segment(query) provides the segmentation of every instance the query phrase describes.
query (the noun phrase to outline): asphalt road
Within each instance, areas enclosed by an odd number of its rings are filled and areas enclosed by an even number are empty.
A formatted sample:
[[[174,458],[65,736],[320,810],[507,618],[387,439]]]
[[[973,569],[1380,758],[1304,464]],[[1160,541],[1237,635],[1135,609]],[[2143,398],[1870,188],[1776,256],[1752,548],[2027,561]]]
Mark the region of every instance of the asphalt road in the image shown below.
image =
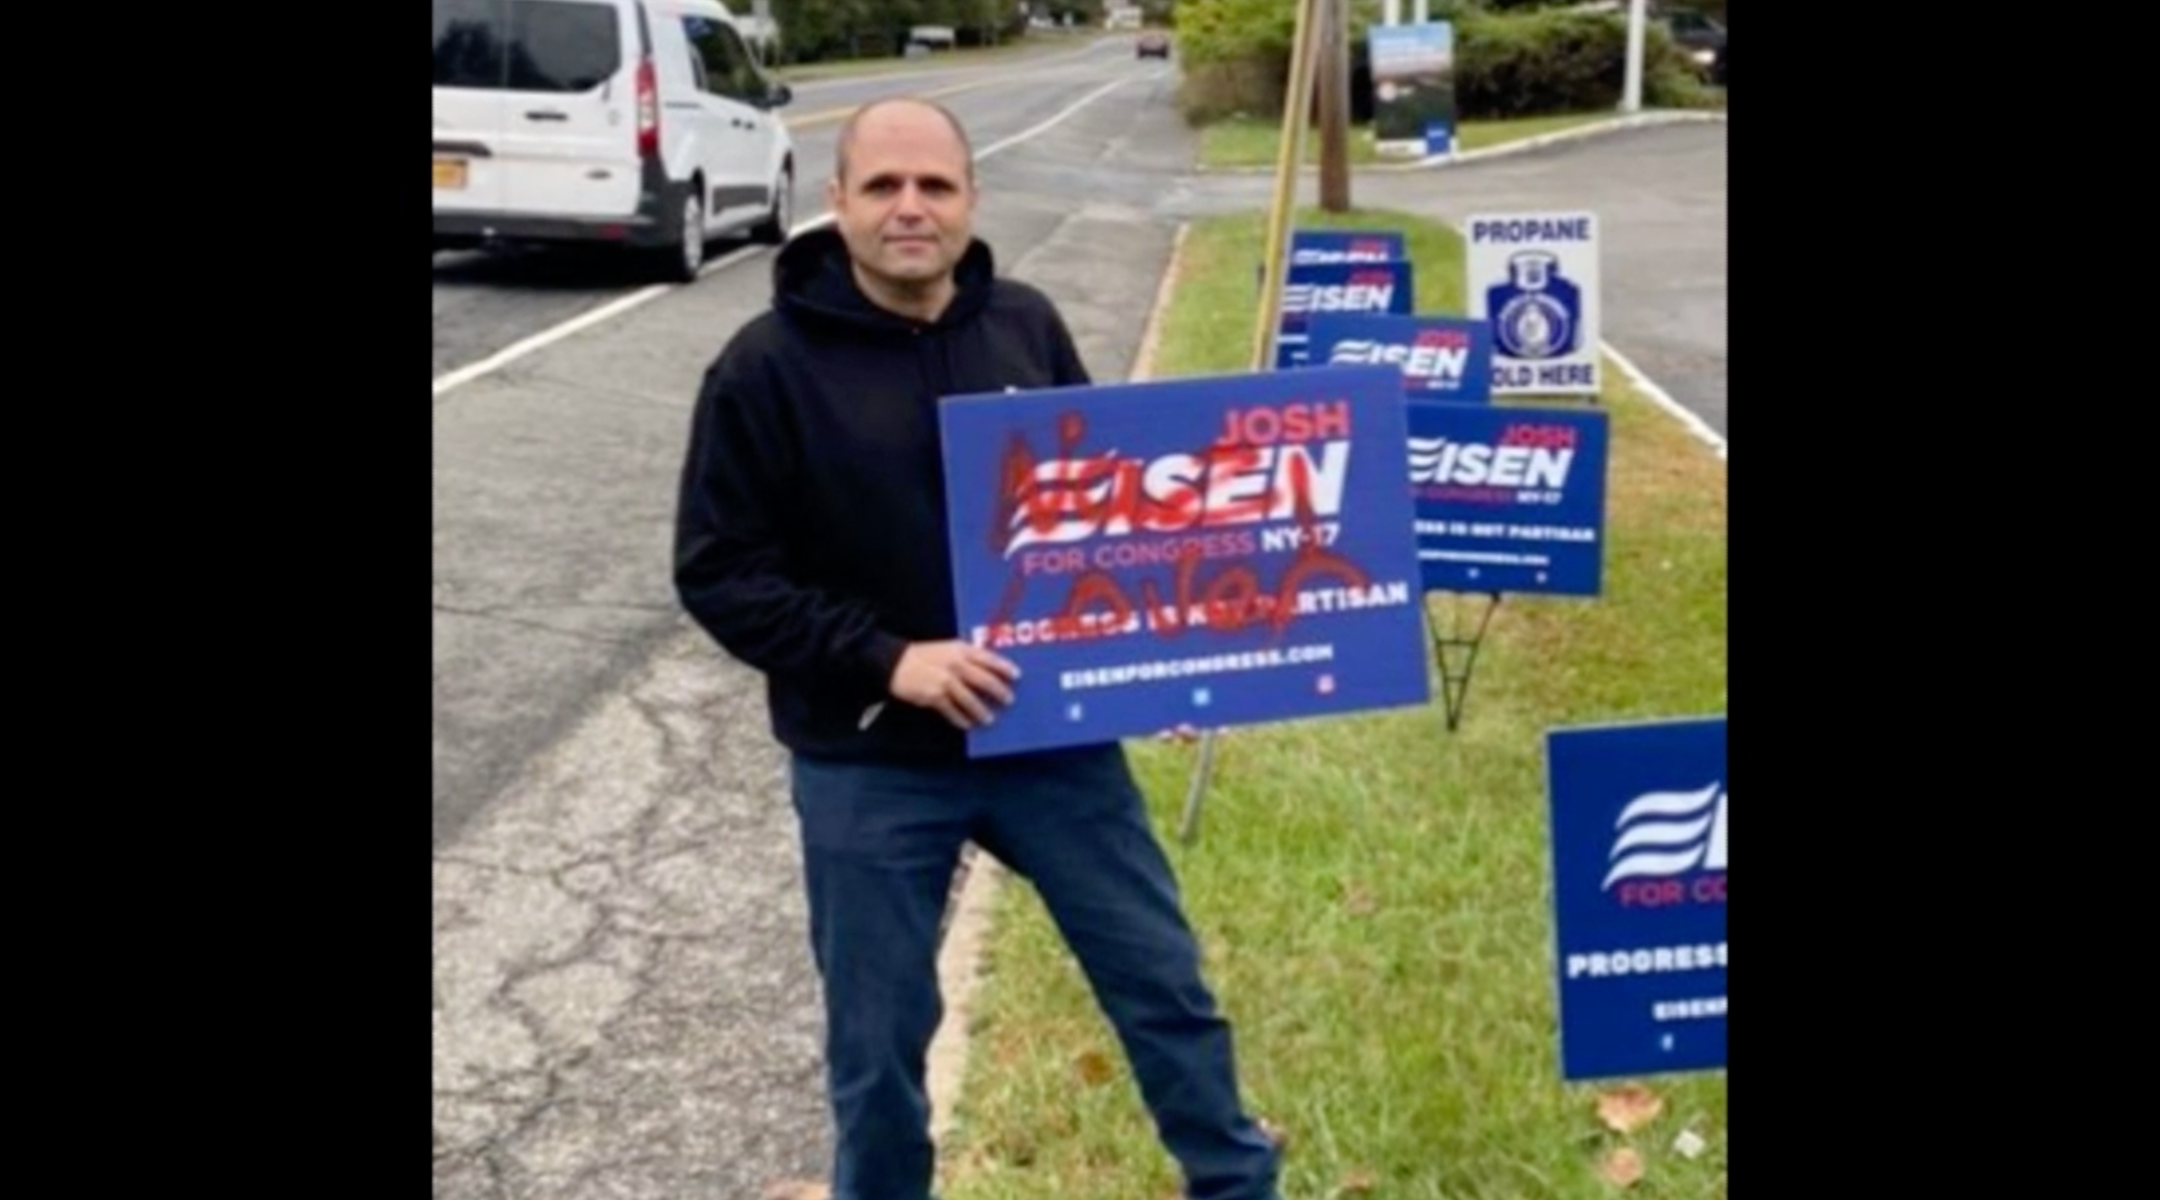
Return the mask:
[[[981,145],[1023,130],[1134,62],[1130,38],[1109,38],[1076,47],[1057,46],[1017,63],[947,68],[914,67],[891,75],[811,81],[794,86],[795,99],[782,111],[798,147],[794,211],[798,221],[822,213],[837,129],[848,111],[875,98],[904,93],[930,96],[955,109]],[[445,252],[434,255],[433,324],[433,374],[438,376],[484,358],[525,337],[648,285],[628,263],[603,252],[543,252],[494,255],[474,252]],[[744,246],[741,239],[715,239],[708,249],[714,259]]]

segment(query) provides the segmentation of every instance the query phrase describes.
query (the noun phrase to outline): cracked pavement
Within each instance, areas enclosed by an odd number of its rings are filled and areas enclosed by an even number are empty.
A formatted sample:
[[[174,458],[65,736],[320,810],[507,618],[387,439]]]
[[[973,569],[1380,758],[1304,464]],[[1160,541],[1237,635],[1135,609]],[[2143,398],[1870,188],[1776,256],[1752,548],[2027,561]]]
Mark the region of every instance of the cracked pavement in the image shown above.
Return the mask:
[[[435,1200],[502,1200],[509,1197],[759,1197],[773,1180],[822,1174],[822,1109],[816,979],[804,951],[792,812],[784,802],[784,761],[767,738],[713,736],[735,717],[760,711],[759,681],[745,669],[715,659],[700,633],[675,636],[621,693],[606,700],[434,864]]]

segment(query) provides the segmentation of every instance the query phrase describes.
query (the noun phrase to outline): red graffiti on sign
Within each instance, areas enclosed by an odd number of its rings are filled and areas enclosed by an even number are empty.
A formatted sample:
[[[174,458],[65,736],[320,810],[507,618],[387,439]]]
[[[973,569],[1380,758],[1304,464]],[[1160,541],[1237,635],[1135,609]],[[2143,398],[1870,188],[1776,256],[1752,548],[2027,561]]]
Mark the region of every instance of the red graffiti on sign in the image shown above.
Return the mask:
[[[1049,634],[1061,640],[1126,633],[1137,620],[1161,638],[1198,626],[1232,632],[1266,621],[1279,637],[1297,615],[1299,590],[1317,578],[1333,577],[1347,587],[1363,587],[1370,581],[1362,567],[1329,547],[1320,518],[1339,514],[1348,465],[1350,418],[1347,401],[1248,407],[1228,413],[1222,434],[1197,453],[1134,459],[1112,453],[1082,454],[1086,420],[1076,411],[1060,416],[1054,453],[1039,458],[1022,435],[1014,435],[998,468],[990,549],[1016,561],[988,629],[1008,628],[1030,578],[1044,573],[1070,577],[1065,603],[1049,617]],[[1259,547],[1247,525],[1294,520],[1297,550],[1271,589],[1255,564]],[[1171,567],[1167,590],[1159,577],[1142,577],[1134,597],[1117,572],[1147,565]],[[1132,545],[1107,539],[1171,535]],[[1096,542],[1092,555],[1073,543]]]

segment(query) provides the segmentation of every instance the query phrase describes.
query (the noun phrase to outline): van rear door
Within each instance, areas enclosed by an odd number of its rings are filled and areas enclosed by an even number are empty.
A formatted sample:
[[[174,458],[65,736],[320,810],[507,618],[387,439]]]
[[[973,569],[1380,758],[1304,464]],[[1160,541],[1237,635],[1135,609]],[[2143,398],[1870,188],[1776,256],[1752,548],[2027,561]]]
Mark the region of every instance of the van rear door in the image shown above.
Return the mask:
[[[502,0],[433,0],[434,50],[433,109],[434,204],[436,211],[497,211],[503,203],[503,182],[493,150],[503,126],[502,103],[507,66],[507,16]]]
[[[509,0],[511,35],[500,132],[495,147],[505,179],[504,208],[514,213],[541,216],[626,218],[636,210],[642,184],[639,155],[640,64],[645,54],[639,5],[621,0]]]

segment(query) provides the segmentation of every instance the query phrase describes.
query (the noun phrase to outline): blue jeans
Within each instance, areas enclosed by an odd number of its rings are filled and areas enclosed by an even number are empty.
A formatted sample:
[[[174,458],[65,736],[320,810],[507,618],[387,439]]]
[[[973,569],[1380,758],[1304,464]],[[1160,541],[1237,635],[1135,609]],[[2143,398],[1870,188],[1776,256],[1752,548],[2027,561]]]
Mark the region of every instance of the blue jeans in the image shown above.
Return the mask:
[[[938,931],[963,843],[970,840],[1034,885],[1084,973],[1126,1053],[1163,1145],[1183,1169],[1190,1200],[1277,1200],[1278,1153],[1239,1104],[1231,1032],[1201,975],[1198,945],[1182,913],[1178,889],[1119,745],[925,768],[794,759],[793,796],[802,827],[813,955],[824,982],[828,1084],[837,1133],[832,1200],[930,1200],[935,1163],[924,1082],[927,1051],[943,1013],[936,975]]]

